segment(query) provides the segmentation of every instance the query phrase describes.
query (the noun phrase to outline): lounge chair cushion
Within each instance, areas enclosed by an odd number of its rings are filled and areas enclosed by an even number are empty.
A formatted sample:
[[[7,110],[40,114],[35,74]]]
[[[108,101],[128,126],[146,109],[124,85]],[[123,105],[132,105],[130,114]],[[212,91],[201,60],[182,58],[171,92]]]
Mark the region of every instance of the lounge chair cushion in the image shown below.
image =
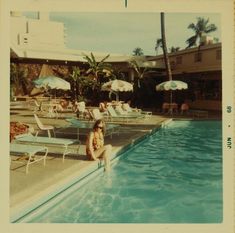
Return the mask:
[[[78,141],[76,140],[70,139],[58,138],[40,137],[31,135],[33,134],[22,134],[17,136],[14,138],[18,141],[25,142],[40,143],[51,144],[66,145],[64,146],[70,145]]]
[[[46,149],[46,147],[42,146],[34,145],[30,145],[26,144],[28,145],[23,144],[11,143],[10,146],[10,151],[16,153],[21,153],[34,154],[40,151],[42,151]]]

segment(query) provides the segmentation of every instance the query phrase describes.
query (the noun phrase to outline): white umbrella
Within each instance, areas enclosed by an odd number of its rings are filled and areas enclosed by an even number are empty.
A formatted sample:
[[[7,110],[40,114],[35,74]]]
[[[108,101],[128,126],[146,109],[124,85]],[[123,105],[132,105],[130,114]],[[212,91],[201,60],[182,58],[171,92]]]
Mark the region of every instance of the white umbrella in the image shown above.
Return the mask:
[[[36,80],[34,80],[35,85],[37,88],[52,89],[56,89],[69,90],[71,88],[70,83],[61,78],[54,76],[48,76],[46,77],[39,78]]]
[[[133,91],[133,85],[130,83],[122,80],[114,79],[116,80],[112,80],[103,84],[101,90],[106,91],[115,91],[117,92],[122,91],[120,92],[125,91]]]
[[[156,86],[156,90],[159,91],[170,91],[170,102],[172,105],[172,91],[177,90],[181,90],[186,89],[188,88],[188,84],[184,82],[177,80],[169,80],[171,81],[166,81],[161,83]],[[172,114],[172,111],[171,112]]]
[[[35,83],[35,87],[37,88],[44,89],[47,91],[50,89],[55,89],[70,90],[71,87],[69,82],[68,82],[61,78],[54,76],[46,76],[37,79],[33,81]]]
[[[110,81],[103,84],[101,88],[102,91],[108,91],[111,93],[109,94],[114,93],[116,94],[116,100],[118,101],[119,99],[118,92],[131,91],[133,91],[133,85],[131,83],[121,80],[116,79],[111,81]]]
[[[166,81],[161,83],[156,86],[156,90],[158,91],[173,90],[181,90],[186,89],[188,88],[188,84],[184,82],[177,80],[172,80],[170,81]]]

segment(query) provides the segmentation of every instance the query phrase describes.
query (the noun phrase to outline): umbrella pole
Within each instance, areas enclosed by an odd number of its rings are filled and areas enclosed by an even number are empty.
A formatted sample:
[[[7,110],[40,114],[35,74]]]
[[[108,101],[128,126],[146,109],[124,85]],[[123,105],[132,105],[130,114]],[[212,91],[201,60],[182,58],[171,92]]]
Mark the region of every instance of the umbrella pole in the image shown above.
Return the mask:
[[[171,115],[173,115],[172,102],[173,97],[172,99],[172,97],[173,93],[172,95],[172,90],[170,90],[170,109]]]
[[[119,101],[119,95],[120,94],[116,93],[116,101]]]
[[[172,89],[170,92],[170,104],[172,104],[173,97],[172,93]]]

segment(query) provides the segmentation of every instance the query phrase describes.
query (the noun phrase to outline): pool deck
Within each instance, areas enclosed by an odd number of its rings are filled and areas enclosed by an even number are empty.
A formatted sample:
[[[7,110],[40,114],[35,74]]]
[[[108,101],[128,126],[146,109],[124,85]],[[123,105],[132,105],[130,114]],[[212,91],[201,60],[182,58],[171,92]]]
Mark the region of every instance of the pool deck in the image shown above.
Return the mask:
[[[78,180],[98,169],[103,171],[103,167],[99,168],[98,162],[86,160],[85,149],[85,135],[80,135],[81,144],[78,155],[75,150],[73,154],[66,155],[64,162],[62,162],[62,155],[59,153],[62,149],[58,147],[53,147],[47,157],[46,162],[46,166],[43,166],[43,162],[41,162],[30,165],[28,174],[25,173],[25,165],[12,162],[10,168],[10,211],[13,220],[20,216],[23,211],[31,207],[33,203],[37,204],[42,202],[47,197],[54,196],[55,190],[59,191],[74,180]],[[112,144],[113,148],[112,153],[112,157],[129,145],[135,143],[135,141],[151,133],[153,129],[160,127],[162,123],[172,117],[161,115],[157,115],[153,114],[151,117],[137,122],[132,120],[130,123],[122,123],[117,133],[113,134],[112,137],[108,136],[105,137],[105,144]],[[35,122],[31,112],[27,111],[17,111],[17,114],[12,114],[10,120],[35,125]],[[44,124],[52,124],[56,127],[64,126],[69,123],[62,119],[41,118]],[[71,134],[64,134],[61,136],[69,138],[76,136]],[[218,119],[218,116],[213,116],[212,119]],[[75,144],[73,149],[77,148]],[[71,115],[68,114],[67,117]]]

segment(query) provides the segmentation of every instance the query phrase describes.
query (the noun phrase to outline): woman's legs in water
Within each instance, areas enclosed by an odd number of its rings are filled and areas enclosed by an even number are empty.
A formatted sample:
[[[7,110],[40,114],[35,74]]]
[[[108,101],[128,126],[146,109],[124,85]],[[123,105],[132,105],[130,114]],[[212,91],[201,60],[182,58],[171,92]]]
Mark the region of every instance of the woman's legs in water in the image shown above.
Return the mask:
[[[110,155],[112,150],[112,146],[109,144],[104,146],[105,148],[105,152],[104,150],[103,156],[105,164],[105,170],[108,171],[110,170]]]
[[[98,149],[99,150],[94,151],[96,158],[102,157],[104,160],[105,166],[105,170],[108,171],[110,170],[110,155],[112,150],[112,146],[109,144],[104,146],[103,147]]]

